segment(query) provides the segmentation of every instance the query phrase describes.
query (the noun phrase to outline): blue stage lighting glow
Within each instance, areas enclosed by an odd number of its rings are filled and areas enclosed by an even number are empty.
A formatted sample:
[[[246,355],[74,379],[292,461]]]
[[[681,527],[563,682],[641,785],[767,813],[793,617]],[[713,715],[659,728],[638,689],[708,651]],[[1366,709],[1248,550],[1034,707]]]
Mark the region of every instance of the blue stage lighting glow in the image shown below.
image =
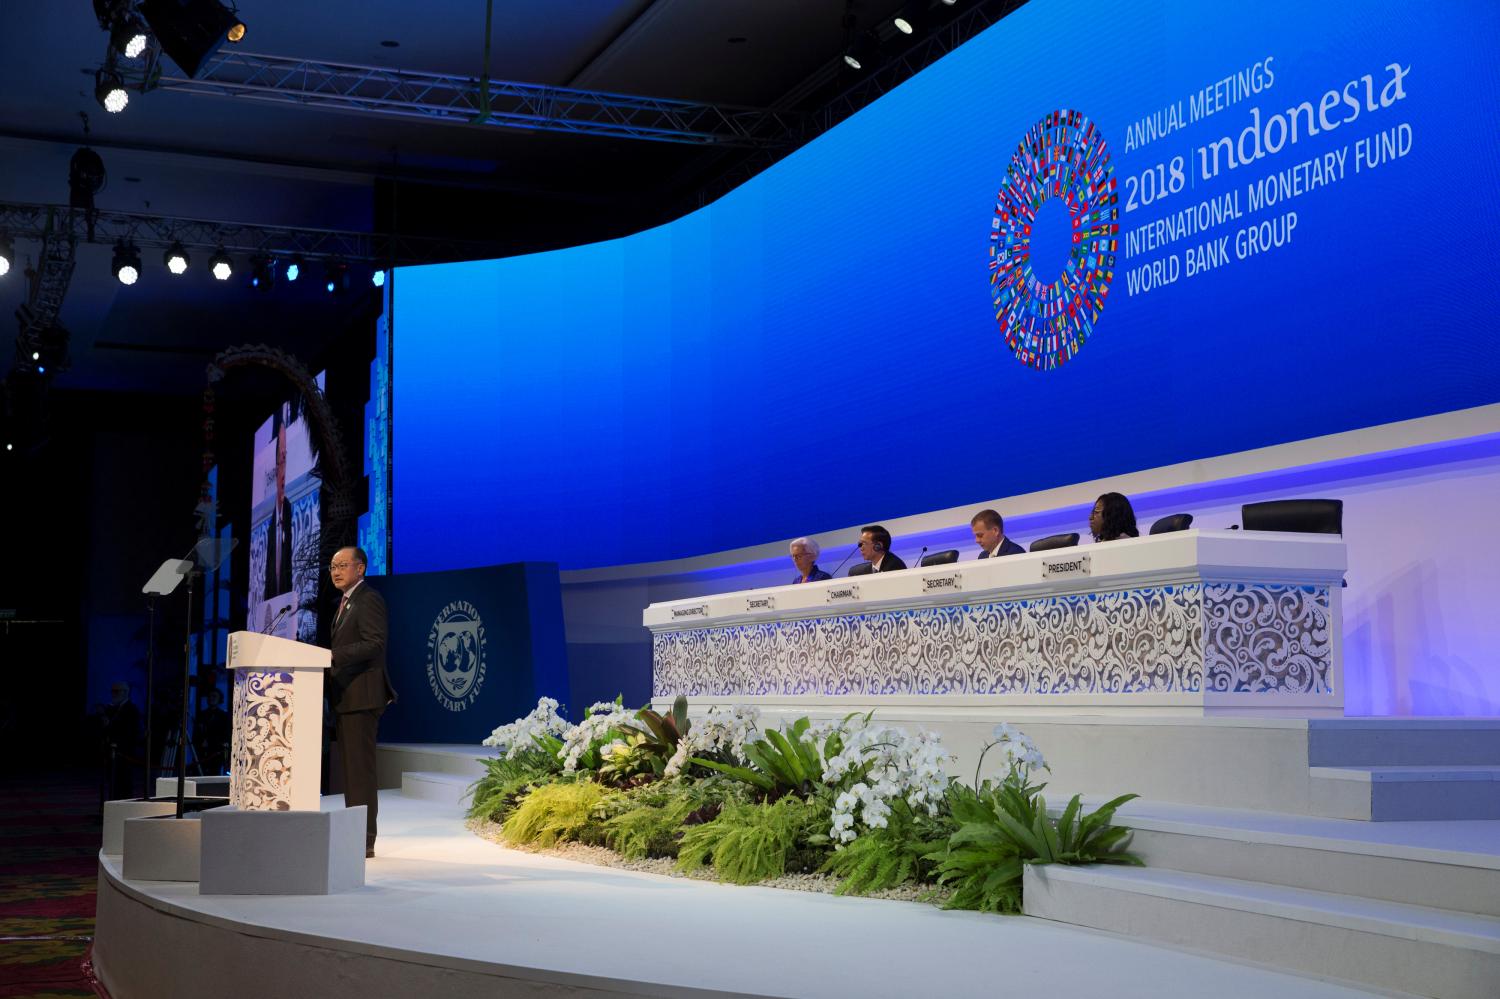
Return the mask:
[[[394,312],[393,549],[401,572],[537,558],[573,568],[690,556],[1023,493],[1500,401],[1500,333],[1488,304],[1500,297],[1500,242],[1454,236],[1500,228],[1500,200],[1484,197],[1500,149],[1492,39],[1500,36],[1500,4],[1454,0],[1438,18],[1411,5],[1273,1],[1246,8],[1178,0],[1149,5],[1058,0],[1029,4],[712,205],[662,227],[608,242],[506,259],[403,268]],[[1065,175],[1029,176],[1038,163],[1066,163],[1073,152],[1093,157]],[[1038,156],[1016,155],[1030,136]]]
[[[296,262],[291,262],[286,267],[284,271],[284,277],[289,282],[295,282],[300,275],[300,264]]]
[[[386,275],[385,270],[375,270],[372,275],[372,282],[375,288],[381,288],[385,285]]]

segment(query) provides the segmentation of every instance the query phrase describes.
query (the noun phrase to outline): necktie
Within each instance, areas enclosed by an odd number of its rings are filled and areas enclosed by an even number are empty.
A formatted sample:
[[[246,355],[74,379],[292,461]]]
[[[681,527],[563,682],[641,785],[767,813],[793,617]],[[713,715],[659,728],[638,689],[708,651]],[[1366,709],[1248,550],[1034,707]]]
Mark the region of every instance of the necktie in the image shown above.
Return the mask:
[[[349,603],[349,597],[346,593],[342,598],[341,603],[335,618],[335,627],[341,622]]]

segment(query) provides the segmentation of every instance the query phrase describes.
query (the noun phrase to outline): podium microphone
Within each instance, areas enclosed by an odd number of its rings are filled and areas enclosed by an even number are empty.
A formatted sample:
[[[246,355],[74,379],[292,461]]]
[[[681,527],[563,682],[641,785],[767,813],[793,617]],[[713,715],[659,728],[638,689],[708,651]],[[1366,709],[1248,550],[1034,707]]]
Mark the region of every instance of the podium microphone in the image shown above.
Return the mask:
[[[263,633],[270,635],[274,635],[276,628],[292,609],[292,605],[288,605],[280,611]]]
[[[849,553],[848,553],[831,574],[832,576],[836,576],[838,572],[849,560],[852,556],[859,548],[859,542],[856,543]]]
[[[924,545],[915,560],[912,567],[920,569],[922,557],[929,551],[929,547]]]

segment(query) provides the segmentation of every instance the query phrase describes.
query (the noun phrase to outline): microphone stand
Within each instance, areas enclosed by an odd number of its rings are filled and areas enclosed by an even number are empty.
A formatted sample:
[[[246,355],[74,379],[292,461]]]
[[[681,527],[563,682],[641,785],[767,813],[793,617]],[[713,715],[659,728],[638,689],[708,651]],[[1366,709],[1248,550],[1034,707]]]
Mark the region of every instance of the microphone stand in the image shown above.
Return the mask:
[[[153,763],[152,752],[154,697],[154,628],[157,596],[153,593],[148,595],[148,640],[145,731],[145,750],[143,754],[144,784],[144,800],[154,801],[153,775],[156,768]]]
[[[202,573],[195,565],[194,569],[186,574],[185,579],[187,590],[187,631],[184,649],[183,676],[181,713],[177,744],[176,775],[177,782],[176,797],[176,817],[180,819],[184,816],[187,742],[186,734],[189,718],[191,676],[193,625],[192,615],[194,579]]]
[[[859,548],[859,543],[857,542],[849,552],[830,575],[835,577],[837,574]]]

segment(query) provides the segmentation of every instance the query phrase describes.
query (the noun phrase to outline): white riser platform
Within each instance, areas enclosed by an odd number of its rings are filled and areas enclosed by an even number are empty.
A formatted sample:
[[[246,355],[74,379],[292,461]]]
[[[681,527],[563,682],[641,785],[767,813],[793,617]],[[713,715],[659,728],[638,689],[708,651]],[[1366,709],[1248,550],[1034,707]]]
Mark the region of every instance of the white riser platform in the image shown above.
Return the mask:
[[[497,756],[497,750],[477,745],[380,743],[377,747],[377,781],[380,789],[397,789],[402,787],[402,774],[409,772],[449,774],[468,778],[470,783],[484,775],[485,771],[481,758]]]
[[[1006,718],[1032,738],[1050,763],[1049,799],[1064,800],[1073,793],[1109,797],[1129,790],[1150,799],[1217,808],[1258,810],[1370,821],[1500,818],[1500,756],[1491,757],[1495,742],[1500,742],[1500,720],[1346,719],[1036,716]],[[952,772],[970,780],[980,749],[989,739],[993,721],[954,719],[894,710],[884,713],[887,723],[936,729],[958,759]],[[1314,742],[1324,766],[1311,765]]]
[[[401,792],[403,797],[427,801],[462,809],[466,808],[468,789],[473,785],[473,779],[451,774],[431,772],[406,772],[402,774]]]
[[[1018,714],[1003,707],[885,705],[877,715],[884,723],[937,731],[956,758],[950,772],[968,780],[996,721],[1010,721],[1034,739],[1051,765],[1049,800],[1076,793],[1110,796],[1131,790],[1149,799],[1228,809],[1250,809],[1370,821],[1500,818],[1500,728],[1500,719],[1320,719],[1267,717],[1097,716]],[[377,767],[380,788],[399,788],[405,772],[450,773],[476,780],[485,773],[480,759],[496,752],[481,746],[385,743],[378,746]],[[761,727],[771,727],[800,713],[764,707]],[[839,705],[823,714],[841,718],[848,709]]]
[[[1026,868],[1024,891],[1026,914],[1304,973],[1442,999],[1494,999],[1500,982],[1500,919],[1173,871],[1106,867],[1075,868],[1047,866]]]

